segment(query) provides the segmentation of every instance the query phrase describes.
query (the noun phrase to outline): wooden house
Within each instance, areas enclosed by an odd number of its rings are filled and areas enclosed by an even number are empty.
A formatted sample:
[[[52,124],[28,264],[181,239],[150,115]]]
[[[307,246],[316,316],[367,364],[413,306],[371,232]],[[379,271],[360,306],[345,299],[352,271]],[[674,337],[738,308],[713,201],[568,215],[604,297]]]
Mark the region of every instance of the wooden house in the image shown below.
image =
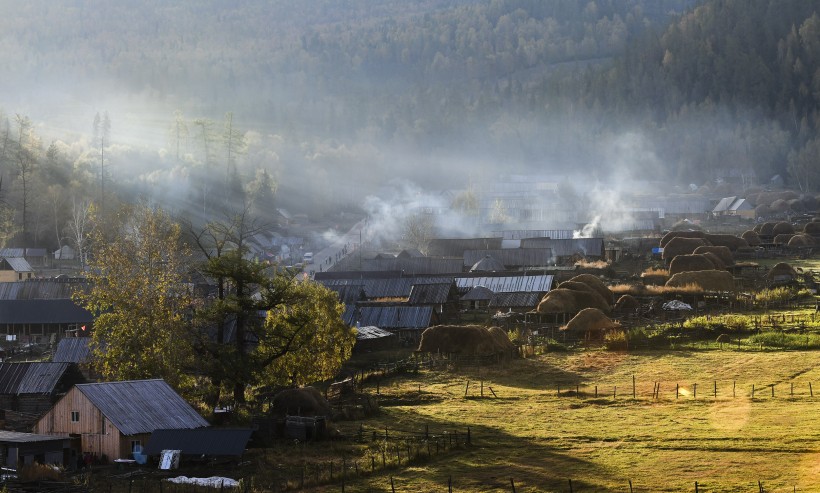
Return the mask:
[[[89,289],[89,284],[83,279],[64,278],[66,279],[31,279],[24,282],[0,282],[0,335],[8,335],[19,342],[44,342],[63,337],[70,331],[77,331],[84,325],[89,331],[93,322],[92,314],[74,302],[71,297],[76,291]]]
[[[157,429],[194,429],[208,426],[208,422],[200,415],[162,379],[154,379],[76,385],[51,408],[34,426],[35,433],[50,435],[67,435],[80,438],[81,453],[89,453],[103,460],[130,459],[135,451],[141,453],[152,432]]]
[[[32,278],[33,274],[33,269],[26,259],[22,257],[4,257],[0,259],[0,281],[6,282],[27,280]]]
[[[65,363],[37,362],[20,362],[18,363],[0,363],[0,415],[4,419],[6,428],[17,431],[28,431],[37,419],[49,410],[57,400],[75,384],[86,382],[76,365]]]

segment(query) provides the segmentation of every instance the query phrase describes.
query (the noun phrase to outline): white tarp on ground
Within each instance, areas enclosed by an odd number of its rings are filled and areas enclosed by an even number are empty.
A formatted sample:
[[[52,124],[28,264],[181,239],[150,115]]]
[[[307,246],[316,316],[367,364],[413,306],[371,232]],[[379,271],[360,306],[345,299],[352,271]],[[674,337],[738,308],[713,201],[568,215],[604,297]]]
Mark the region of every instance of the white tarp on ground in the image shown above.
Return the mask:
[[[665,310],[692,310],[692,307],[690,305],[678,300],[673,300],[663,304],[662,308]]]
[[[196,485],[216,488],[227,487],[239,487],[239,481],[230,478],[220,477],[198,478],[179,476],[179,477],[166,479],[167,481],[179,484],[192,484]]]

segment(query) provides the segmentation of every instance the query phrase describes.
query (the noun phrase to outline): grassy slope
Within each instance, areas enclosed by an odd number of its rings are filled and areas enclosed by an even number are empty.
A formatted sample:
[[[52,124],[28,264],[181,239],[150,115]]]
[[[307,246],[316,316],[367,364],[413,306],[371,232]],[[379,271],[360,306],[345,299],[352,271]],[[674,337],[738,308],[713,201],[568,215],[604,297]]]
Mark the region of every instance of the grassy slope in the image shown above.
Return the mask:
[[[380,417],[363,422],[366,428],[430,429],[471,427],[474,445],[470,450],[415,467],[392,471],[398,492],[446,491],[447,477],[453,477],[453,491],[510,491],[510,477],[515,478],[517,491],[569,491],[568,479],[572,479],[574,491],[627,491],[630,478],[636,491],[694,491],[695,480],[706,492],[753,491],[760,479],[767,491],[820,491],[820,430],[813,417],[820,406],[820,386],[816,398],[809,397],[808,382],[820,385],[819,352],[740,353],[728,351],[624,354],[593,352],[554,354],[512,363],[509,367],[450,373],[427,373],[382,383],[381,394],[415,395],[421,383],[425,404],[384,407]],[[388,476],[377,475],[346,486],[346,491],[390,491]],[[465,380],[475,381],[480,377],[500,398],[464,399]],[[555,390],[560,382],[566,391],[580,384],[580,396],[571,393],[558,397]],[[660,400],[651,399],[654,381],[661,381]],[[342,431],[353,432],[360,424],[342,422]],[[638,399],[632,400],[632,375],[636,375]],[[675,383],[681,386],[681,398],[675,399]],[[749,398],[753,383],[758,391],[755,400]],[[477,397],[480,388],[472,384],[470,394]],[[594,386],[599,386],[600,398],[593,398]],[[718,399],[713,396],[715,379],[718,383]],[[692,395],[693,383],[698,383],[696,400]],[[613,386],[618,387],[618,398],[612,399]],[[771,398],[771,384],[775,384],[775,397]],[[737,397],[731,397],[735,381]],[[323,489],[335,492],[339,485]],[[789,396],[793,382],[795,395]]]

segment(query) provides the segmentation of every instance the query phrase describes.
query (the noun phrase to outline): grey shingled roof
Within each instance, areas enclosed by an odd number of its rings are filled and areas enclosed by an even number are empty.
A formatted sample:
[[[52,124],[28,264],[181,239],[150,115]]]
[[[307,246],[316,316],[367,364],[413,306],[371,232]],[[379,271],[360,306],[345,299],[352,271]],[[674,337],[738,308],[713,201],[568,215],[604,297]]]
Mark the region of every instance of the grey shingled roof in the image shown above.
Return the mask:
[[[413,284],[409,297],[409,303],[413,305],[420,305],[443,304],[447,302],[451,291],[455,287],[452,280],[446,283],[428,284]]]
[[[76,385],[76,387],[123,435],[132,435],[152,432],[157,429],[189,429],[207,427],[209,423],[199,414],[162,379],[139,380]]]
[[[0,300],[17,299],[71,299],[72,293],[76,290],[81,290],[85,291],[90,287],[90,283],[83,279],[73,278],[65,279],[31,279],[20,282],[0,282]]]
[[[81,363],[86,362],[89,358],[91,354],[90,343],[91,337],[68,337],[60,340],[52,358],[52,362]]]
[[[158,429],[153,432],[144,450],[146,455],[158,455],[164,450],[181,450],[182,455],[211,456],[242,456],[254,430],[248,429],[206,428],[197,429]]]
[[[461,301],[487,301],[492,299],[494,293],[489,289],[483,286],[477,286],[470,288],[467,293],[460,298]]]
[[[518,249],[476,250],[469,250],[464,252],[463,259],[463,267],[472,267],[487,256],[491,257],[507,268],[514,267],[540,267],[552,265],[554,261],[551,248],[538,248],[526,249],[520,248]]]
[[[16,272],[34,272],[31,266],[25,258],[21,257],[7,257],[3,259],[8,263],[10,268]]]
[[[345,314],[345,320],[348,325],[354,326],[358,322],[360,326],[375,326],[386,330],[405,329],[423,329],[428,327],[432,320],[433,310],[431,306],[366,306],[362,307],[349,307]]]
[[[0,363],[0,394],[7,395],[38,394],[51,394],[67,370],[70,363],[32,362],[21,362],[19,363]]]
[[[0,430],[0,443],[23,443],[46,442],[54,442],[71,440],[69,436],[50,435],[46,435]]]
[[[382,258],[366,259],[362,260],[361,267],[363,271],[400,271],[407,275],[430,275],[455,274],[462,271],[460,259],[456,258],[408,257],[395,257],[391,258]]]
[[[499,293],[493,294],[488,306],[490,308],[514,308],[533,309],[537,307],[542,297],[541,293],[525,293]]]
[[[498,277],[494,276],[478,277],[462,277],[456,278],[456,284],[459,291],[465,293],[471,288],[478,286],[483,286],[489,289],[495,293],[508,292],[535,292],[546,293],[551,289],[553,282],[554,276],[550,275],[538,275],[534,276],[510,276]]]
[[[586,256],[603,256],[604,252],[604,242],[603,238],[598,237],[594,238],[555,239],[547,238],[537,238],[521,239],[521,245],[522,249],[548,248],[552,250],[553,254],[557,257],[571,256],[580,253]]]
[[[381,329],[377,327],[371,326],[361,326],[356,328],[356,340],[368,340],[379,339],[387,337],[394,337],[394,334],[386,330]]]

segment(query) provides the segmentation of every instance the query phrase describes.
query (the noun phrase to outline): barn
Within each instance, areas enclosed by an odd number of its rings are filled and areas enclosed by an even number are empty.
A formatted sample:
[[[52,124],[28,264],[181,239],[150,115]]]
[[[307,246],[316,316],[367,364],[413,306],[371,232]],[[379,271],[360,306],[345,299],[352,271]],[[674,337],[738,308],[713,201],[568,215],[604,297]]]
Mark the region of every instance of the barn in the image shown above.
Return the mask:
[[[66,435],[80,438],[81,453],[88,453],[103,460],[130,459],[134,452],[141,452],[152,432],[157,429],[193,429],[207,427],[209,423],[199,414],[162,379],[153,379],[76,385],[64,396],[34,426],[35,433],[47,435]]]

